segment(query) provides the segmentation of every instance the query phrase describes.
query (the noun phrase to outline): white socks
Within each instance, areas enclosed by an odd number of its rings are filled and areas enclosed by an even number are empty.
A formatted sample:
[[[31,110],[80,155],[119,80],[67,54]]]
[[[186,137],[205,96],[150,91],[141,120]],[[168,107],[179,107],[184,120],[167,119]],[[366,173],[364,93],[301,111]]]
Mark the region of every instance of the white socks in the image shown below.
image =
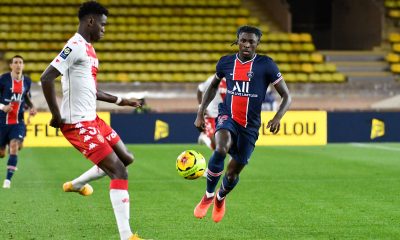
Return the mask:
[[[212,193],[208,193],[206,190],[206,194],[207,198],[215,197],[214,196],[214,192]]]
[[[117,223],[118,228],[120,235],[120,239],[123,240],[127,240],[132,234],[129,222],[130,210],[129,195],[127,190],[114,189],[110,189],[110,197]]]
[[[96,166],[94,166],[85,172],[80,176],[72,181],[72,184],[73,188],[78,190],[82,188],[85,184],[89,182],[103,177],[106,176],[106,173],[101,169],[95,165]]]

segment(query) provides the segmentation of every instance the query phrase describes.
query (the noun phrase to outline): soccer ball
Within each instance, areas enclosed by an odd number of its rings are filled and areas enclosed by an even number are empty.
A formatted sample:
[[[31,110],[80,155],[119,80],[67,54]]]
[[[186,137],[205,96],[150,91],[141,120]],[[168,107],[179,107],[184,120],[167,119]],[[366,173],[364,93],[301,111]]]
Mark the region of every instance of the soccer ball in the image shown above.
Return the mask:
[[[204,174],[206,167],[206,163],[205,159],[202,154],[194,150],[186,150],[181,153],[177,158],[176,163],[176,169],[179,175],[185,178],[186,179],[190,179],[190,180],[199,178],[200,177]]]

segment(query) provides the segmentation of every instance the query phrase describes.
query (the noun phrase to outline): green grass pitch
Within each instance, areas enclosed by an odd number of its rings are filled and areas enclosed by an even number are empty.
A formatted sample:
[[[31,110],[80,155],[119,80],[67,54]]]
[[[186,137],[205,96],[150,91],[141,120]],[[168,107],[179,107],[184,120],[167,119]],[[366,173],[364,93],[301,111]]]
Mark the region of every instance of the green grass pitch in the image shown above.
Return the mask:
[[[129,167],[129,189],[131,200],[131,227],[142,236],[159,240],[189,239],[193,240],[270,239],[400,239],[400,144],[330,144],[326,146],[310,147],[257,147],[248,166],[242,172],[240,182],[227,198],[227,211],[224,219],[218,225],[211,220],[211,210],[205,219],[193,218],[193,208],[205,192],[205,179],[186,180],[178,176],[175,170],[175,160],[179,153],[187,149],[196,149],[208,158],[212,153],[202,145],[128,145],[135,154],[136,162]],[[72,179],[90,167],[91,163],[84,159],[74,148],[25,148],[20,153],[18,170],[14,177],[11,189],[0,189],[0,239],[37,240],[76,240],[80,239],[97,240],[119,239],[116,225],[109,197],[109,179],[105,178],[92,183],[95,191],[91,197],[83,197],[75,193],[63,193],[62,183]],[[0,159],[0,177],[5,176],[6,159]]]

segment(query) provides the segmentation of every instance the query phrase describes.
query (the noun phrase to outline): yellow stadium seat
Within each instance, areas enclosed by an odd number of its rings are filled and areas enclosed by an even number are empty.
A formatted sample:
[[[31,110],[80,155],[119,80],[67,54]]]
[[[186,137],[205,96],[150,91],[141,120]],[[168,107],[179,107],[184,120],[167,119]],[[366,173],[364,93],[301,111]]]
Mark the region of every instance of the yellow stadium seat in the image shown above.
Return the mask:
[[[296,82],[298,81],[296,75],[297,74],[291,73],[286,73],[284,74],[283,75],[283,76],[286,82]]]
[[[303,72],[308,73],[312,73],[314,72],[314,68],[312,64],[308,63],[303,63],[301,66],[302,73]]]
[[[281,72],[290,72],[292,71],[291,66],[290,64],[285,63],[281,63],[280,65],[279,63],[279,68]]]
[[[400,74],[400,64],[396,63],[397,64],[392,64],[391,67],[390,66],[392,72],[398,74]]]
[[[302,45],[303,51],[311,52],[315,51],[315,47],[314,44],[310,43],[305,43]]]
[[[309,80],[312,82],[321,82],[321,78],[320,74],[317,73],[313,73],[309,75]]]
[[[292,44],[288,43],[281,43],[280,45],[280,49],[281,51],[290,52],[294,49],[292,49]]]
[[[400,10],[393,10],[393,9],[389,11],[388,15],[392,18],[400,18]]]
[[[301,64],[291,64],[291,68],[293,72],[301,72],[302,70]]]
[[[121,82],[128,82],[129,80],[129,75],[126,73],[118,73],[116,76],[116,81]]]
[[[337,73],[333,73],[332,76],[332,80],[336,82],[345,82],[346,80],[346,78],[344,74],[336,72]]]
[[[301,33],[300,36],[301,42],[306,42],[310,43],[312,42],[312,38],[311,34],[307,33]]]
[[[385,58],[387,62],[392,63],[396,63],[400,62],[400,56],[398,54],[394,53],[390,52],[392,53],[387,54],[386,58]]]
[[[389,36],[389,41],[393,43],[396,42],[400,42],[400,34],[398,33],[390,33]]]
[[[299,34],[295,33],[290,33],[288,37],[289,37],[289,41],[294,42],[300,42],[301,40],[301,38]]]
[[[311,56],[311,61],[315,63],[322,63],[324,60],[324,58],[322,54],[318,53],[312,53]]]
[[[297,73],[296,76],[296,81],[299,82],[308,82],[309,78],[308,79],[308,74],[302,73]]]
[[[337,68],[336,70],[336,65],[331,63],[325,63],[325,71],[330,72],[336,72]]]
[[[300,63],[301,62],[310,62],[311,59],[310,54],[304,53],[302,53],[298,55]]]
[[[321,76],[321,81],[324,82],[333,82],[333,79],[331,74],[329,73],[322,73]]]
[[[39,82],[40,80],[41,73],[35,72],[34,72],[30,74],[30,77],[33,82]]]
[[[299,54],[295,53],[290,53],[292,54],[288,54],[289,58],[290,63],[291,62],[295,62],[294,63],[300,62]]]

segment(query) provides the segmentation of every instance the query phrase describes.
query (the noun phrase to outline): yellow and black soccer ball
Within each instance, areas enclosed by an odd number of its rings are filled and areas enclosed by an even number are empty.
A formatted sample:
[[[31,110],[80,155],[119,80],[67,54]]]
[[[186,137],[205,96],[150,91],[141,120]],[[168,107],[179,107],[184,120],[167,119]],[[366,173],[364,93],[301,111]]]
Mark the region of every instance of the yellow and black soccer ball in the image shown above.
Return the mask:
[[[190,180],[199,178],[203,175],[206,169],[206,163],[205,159],[202,154],[194,150],[186,150],[181,153],[177,158],[176,163],[176,169],[179,175],[185,178],[186,179],[190,179]]]

